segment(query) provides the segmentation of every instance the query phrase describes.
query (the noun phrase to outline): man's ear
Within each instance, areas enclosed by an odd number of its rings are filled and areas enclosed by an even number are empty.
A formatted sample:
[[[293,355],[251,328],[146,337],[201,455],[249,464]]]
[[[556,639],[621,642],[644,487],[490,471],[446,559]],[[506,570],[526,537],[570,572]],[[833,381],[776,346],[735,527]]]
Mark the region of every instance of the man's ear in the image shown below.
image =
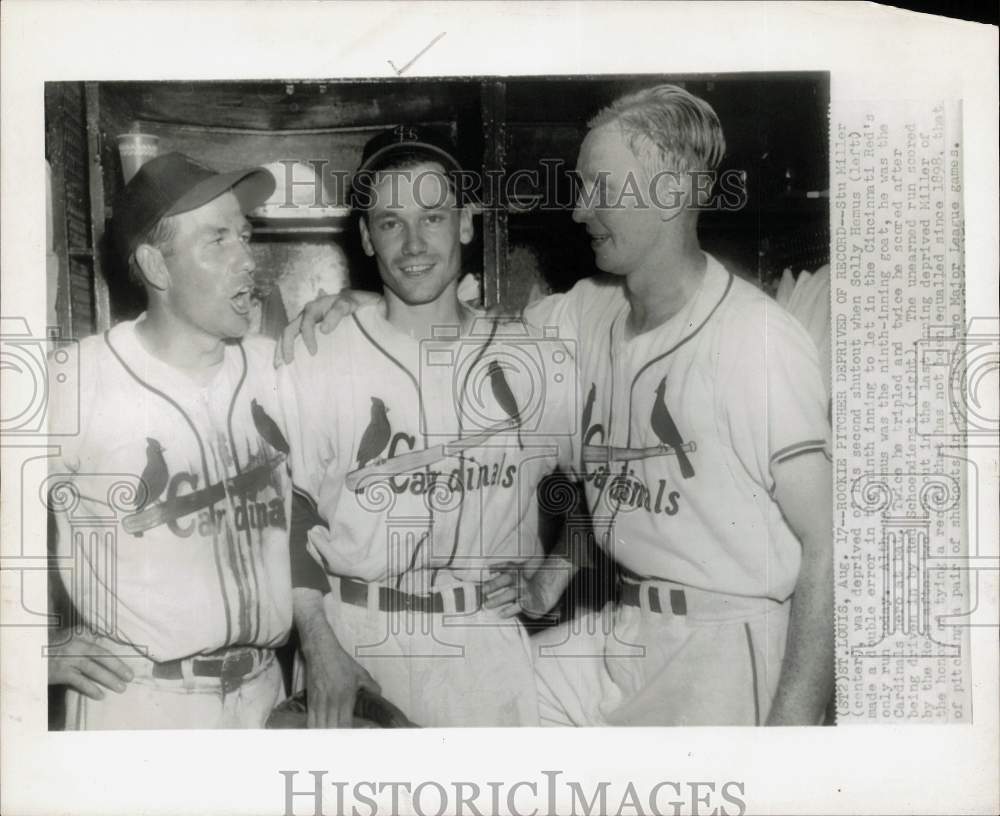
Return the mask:
[[[460,242],[464,245],[470,243],[474,236],[473,213],[470,207],[466,206],[459,209],[460,225]]]
[[[659,209],[660,220],[666,222],[676,219],[690,204],[690,189],[686,184],[686,175],[672,170],[659,172],[652,178],[650,188],[654,205]]]
[[[160,250],[148,244],[141,244],[135,251],[136,262],[146,283],[153,288],[162,291],[169,287],[170,277],[164,258]]]
[[[368,257],[373,257],[375,253],[371,240],[365,217],[363,216],[359,218],[359,226],[362,246],[364,251]]]

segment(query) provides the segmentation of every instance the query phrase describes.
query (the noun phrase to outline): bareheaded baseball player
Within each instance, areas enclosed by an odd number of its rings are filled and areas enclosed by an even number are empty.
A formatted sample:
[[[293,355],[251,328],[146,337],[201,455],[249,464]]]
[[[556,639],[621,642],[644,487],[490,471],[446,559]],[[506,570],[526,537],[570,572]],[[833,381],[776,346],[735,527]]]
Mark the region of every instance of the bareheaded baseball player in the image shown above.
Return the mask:
[[[132,178],[115,207],[114,234],[132,275],[145,289],[149,304],[142,316],[79,342],[79,434],[63,443],[53,468],[51,502],[57,521],[61,576],[85,633],[53,644],[50,681],[67,684],[67,729],[260,727],[283,694],[282,677],[273,649],[285,641],[291,624],[291,590],[287,548],[291,487],[287,469],[288,443],[277,395],[270,340],[243,336],[249,328],[253,260],[249,249],[250,227],[244,214],[267,199],[274,188],[274,177],[260,168],[220,174],[178,152],[152,159]],[[80,522],[108,521],[100,537],[78,532]],[[75,408],[64,404],[51,409],[65,412]]]
[[[597,540],[621,565],[624,577],[618,605],[598,613],[602,623],[576,621],[548,630],[537,639],[540,704],[546,724],[689,725],[817,724],[832,693],[832,543],[830,434],[816,349],[802,327],[762,292],[727,271],[698,245],[697,224],[705,175],[717,169],[726,151],[722,128],[712,107],[679,87],[662,85],[622,97],[591,120],[576,163],[581,185],[573,218],[587,229],[600,275],[531,308],[531,320],[553,324],[580,341],[581,434],[577,473],[583,481]],[[561,655],[596,654],[600,660],[567,659]]]
[[[457,293],[463,246],[473,238],[472,212],[463,205],[455,178],[461,169],[449,140],[428,128],[400,127],[375,136],[366,146],[352,189],[364,251],[375,260],[385,299],[359,309],[322,340],[315,356],[300,354],[279,372],[282,399],[290,427],[295,506],[291,540],[295,619],[301,637],[310,727],[349,726],[357,689],[378,692],[418,726],[537,725],[539,720],[529,642],[522,624],[503,613],[490,595],[499,574],[523,574],[539,556],[536,488],[542,477],[556,467],[561,445],[546,436],[548,414],[565,415],[556,381],[571,382],[570,371],[548,384],[553,387],[543,405],[530,402],[544,384],[531,379],[553,356],[518,323],[501,324],[460,303]]]
[[[832,694],[832,549],[831,476],[825,391],[814,345],[796,321],[756,288],[732,275],[698,245],[697,223],[707,177],[717,169],[726,151],[723,130],[711,105],[676,86],[662,85],[620,98],[592,120],[576,164],[581,186],[573,218],[587,229],[600,275],[533,305],[526,314],[529,324],[557,326],[561,337],[576,340],[580,395],[574,470],[583,483],[598,542],[623,568],[619,602],[586,620],[574,620],[534,637],[542,723],[583,725],[816,724]],[[507,572],[497,577],[494,592],[514,607],[533,612],[553,605],[576,568],[556,556],[529,578]],[[286,332],[312,338],[317,321],[328,332],[355,301],[345,296],[316,300]]]

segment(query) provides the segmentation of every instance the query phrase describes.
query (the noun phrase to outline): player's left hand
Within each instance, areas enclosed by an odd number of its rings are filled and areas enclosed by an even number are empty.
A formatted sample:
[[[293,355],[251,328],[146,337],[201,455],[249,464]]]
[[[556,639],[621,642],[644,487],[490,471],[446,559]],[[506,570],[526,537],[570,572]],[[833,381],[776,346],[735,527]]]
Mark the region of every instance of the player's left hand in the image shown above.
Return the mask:
[[[309,353],[314,356],[317,351],[316,331],[317,323],[322,334],[329,334],[339,324],[341,320],[363,306],[377,302],[381,299],[379,295],[361,290],[342,289],[338,294],[328,295],[321,288],[316,298],[305,305],[302,311],[285,328],[275,350],[274,367],[293,362],[295,341],[300,334]]]
[[[497,614],[502,618],[510,618],[522,613],[535,620],[546,615],[554,604],[553,600],[546,598],[541,583],[526,576],[522,564],[514,562],[503,562],[492,567],[491,571],[498,574],[483,584],[484,608],[497,610]]]
[[[60,630],[50,639],[57,644],[50,647],[48,681],[49,685],[65,685],[94,700],[104,699],[106,689],[122,694],[126,689],[126,684],[133,679],[133,672],[122,660],[103,647],[81,635],[70,635],[64,630]]]

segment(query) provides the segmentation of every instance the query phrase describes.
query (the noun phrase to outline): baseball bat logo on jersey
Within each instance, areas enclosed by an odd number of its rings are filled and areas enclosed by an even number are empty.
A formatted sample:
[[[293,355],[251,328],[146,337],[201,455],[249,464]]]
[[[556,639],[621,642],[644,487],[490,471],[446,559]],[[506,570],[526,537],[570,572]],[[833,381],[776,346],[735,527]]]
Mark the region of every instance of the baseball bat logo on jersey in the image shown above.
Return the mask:
[[[605,442],[606,432],[602,423],[591,424],[597,396],[596,384],[592,383],[583,409],[581,425],[583,429],[583,447],[582,456],[584,465],[596,463],[627,462],[633,460],[641,460],[664,456],[677,456],[683,479],[693,478],[695,470],[688,454],[695,452],[697,448],[696,442],[684,440],[670,412],[665,400],[666,380],[664,375],[656,389],[649,422],[652,430],[660,444],[642,447],[632,445],[622,446],[595,444],[594,440],[599,438],[600,443]]]
[[[200,478],[198,473],[186,470],[170,473],[166,458],[167,447],[155,437],[147,437],[141,482],[144,488],[137,497],[136,511],[123,519],[124,530],[141,537],[145,532],[165,524],[174,535],[187,538],[196,532],[204,537],[220,531],[229,513],[227,506],[216,507],[228,498],[233,506],[233,524],[238,531],[270,527],[285,528],[286,522],[280,470],[289,451],[288,443],[279,427],[256,400],[251,401],[251,413],[259,438],[273,451],[269,454],[261,444],[255,453],[247,449],[247,467],[237,474],[199,489]],[[228,441],[220,436],[215,446],[222,460],[228,463],[234,459]],[[198,518],[185,520],[195,513]],[[268,493],[272,498],[263,500]]]
[[[695,477],[695,469],[689,455],[698,450],[695,442],[685,440],[668,407],[666,397],[667,379],[664,375],[654,390],[649,417],[649,427],[659,444],[643,446],[631,444],[620,446],[607,444],[606,428],[599,422],[592,422],[598,396],[596,383],[592,383],[583,409],[581,426],[584,430],[582,457],[586,483],[598,492],[597,501],[603,499],[614,513],[629,509],[641,509],[658,514],[675,515],[679,509],[680,491],[668,489],[672,480],[655,473],[656,465],[645,462],[666,457],[676,457],[682,480]],[[633,469],[629,464],[644,463]],[[597,465],[591,471],[587,465]]]
[[[518,465],[507,464],[505,451],[499,461],[478,463],[476,467],[457,467],[448,472],[442,469],[436,469],[432,466],[449,458],[442,445],[421,451],[416,451],[416,436],[401,430],[394,434],[388,416],[390,410],[381,397],[371,396],[370,418],[362,436],[355,459],[357,467],[353,474],[367,473],[367,478],[359,477],[359,485],[353,488],[356,494],[362,494],[367,486],[376,482],[380,471],[386,471],[382,475],[396,494],[410,493],[414,495],[428,494],[440,485],[450,492],[460,492],[497,486],[510,488],[513,484]]]

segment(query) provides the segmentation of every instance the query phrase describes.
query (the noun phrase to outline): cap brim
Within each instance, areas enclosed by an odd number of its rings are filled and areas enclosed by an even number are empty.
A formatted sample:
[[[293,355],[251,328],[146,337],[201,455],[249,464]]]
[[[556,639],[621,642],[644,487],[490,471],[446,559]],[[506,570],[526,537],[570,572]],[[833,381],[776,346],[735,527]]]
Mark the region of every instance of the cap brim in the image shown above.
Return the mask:
[[[378,165],[393,153],[406,152],[422,152],[427,154],[429,158],[441,161],[446,170],[462,171],[462,167],[456,158],[441,148],[427,142],[413,141],[406,141],[389,144],[369,156],[355,173],[361,173],[367,171],[378,171]]]
[[[193,210],[204,205],[231,190],[236,196],[244,213],[251,211],[269,199],[276,186],[276,180],[270,172],[260,166],[212,176],[197,184],[168,209],[164,216],[172,216]]]

